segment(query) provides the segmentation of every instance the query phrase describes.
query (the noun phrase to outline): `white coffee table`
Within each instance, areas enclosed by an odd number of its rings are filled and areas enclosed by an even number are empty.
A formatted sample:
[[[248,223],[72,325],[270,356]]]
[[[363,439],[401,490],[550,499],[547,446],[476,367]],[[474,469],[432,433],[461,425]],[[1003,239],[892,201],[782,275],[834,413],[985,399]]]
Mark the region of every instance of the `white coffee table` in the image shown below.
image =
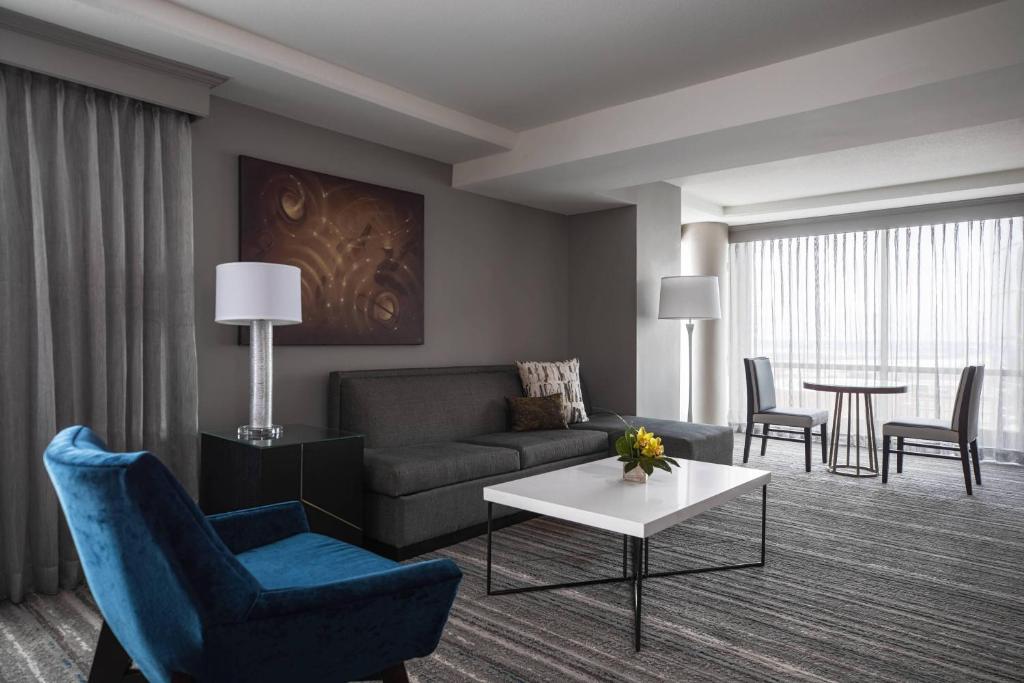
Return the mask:
[[[640,651],[642,592],[643,579],[765,566],[766,487],[772,477],[769,471],[684,460],[671,474],[657,470],[645,485],[622,481],[622,465],[613,457],[483,488],[483,495],[488,507],[487,565],[486,586],[488,595],[503,595],[628,581],[632,583],[634,602],[634,646]],[[492,557],[492,514],[494,503],[624,535],[622,576],[553,584],[525,586],[493,590],[491,577]],[[677,570],[651,573],[648,567],[648,539],[661,531],[759,488],[762,493],[760,561],[748,563]],[[627,548],[632,547],[632,572],[628,571]]]

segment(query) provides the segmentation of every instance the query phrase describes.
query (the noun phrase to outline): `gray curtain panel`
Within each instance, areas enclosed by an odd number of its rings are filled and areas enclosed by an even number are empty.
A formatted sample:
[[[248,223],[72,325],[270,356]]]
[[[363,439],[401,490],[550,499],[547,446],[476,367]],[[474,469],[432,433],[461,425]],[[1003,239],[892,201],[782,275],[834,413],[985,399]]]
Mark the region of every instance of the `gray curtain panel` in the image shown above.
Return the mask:
[[[71,424],[89,424],[117,450],[151,450],[165,461],[190,491],[196,491],[197,379],[194,325],[193,234],[190,121],[185,115],[0,64],[0,501],[0,595],[19,602],[27,591],[52,592],[81,580],[76,554],[41,459],[50,437]]]

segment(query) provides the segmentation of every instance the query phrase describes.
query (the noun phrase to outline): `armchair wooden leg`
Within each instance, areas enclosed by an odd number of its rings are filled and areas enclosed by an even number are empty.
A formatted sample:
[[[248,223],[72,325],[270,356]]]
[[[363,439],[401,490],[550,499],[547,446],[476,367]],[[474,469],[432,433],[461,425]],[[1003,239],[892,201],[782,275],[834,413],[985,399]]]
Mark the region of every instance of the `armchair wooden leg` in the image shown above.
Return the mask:
[[[887,483],[888,478],[891,443],[891,436],[884,436],[883,441],[883,455],[882,478],[882,482],[883,484]]]
[[[743,463],[747,463],[749,458],[749,453],[751,445],[753,428],[753,422],[748,422],[746,427],[745,440],[744,452],[743,459]]]
[[[975,483],[979,485],[982,483],[981,481],[979,451],[977,441],[975,440],[969,444],[975,476]]]
[[[899,436],[901,437],[897,437],[897,444],[896,448],[897,452],[897,472],[898,474],[903,472],[903,459],[904,443],[905,437]]]
[[[397,664],[384,670],[381,674],[382,682],[385,683],[408,683],[408,677],[404,661]]]
[[[760,454],[763,458],[765,455],[768,442],[768,436],[770,428],[770,424],[764,424],[762,428],[762,441]]]
[[[805,428],[804,431],[805,455],[805,472],[811,472],[812,447],[811,428]]]
[[[89,674],[88,683],[106,683],[112,681],[121,682],[129,673],[132,662],[131,658],[122,646],[105,621],[103,621]]]
[[[966,441],[960,441],[959,446],[966,490],[968,495],[973,495],[970,466],[970,458],[968,448]]]
[[[827,442],[827,424],[823,423],[820,427],[821,444],[822,462],[823,464],[827,464],[827,449],[828,451]]]

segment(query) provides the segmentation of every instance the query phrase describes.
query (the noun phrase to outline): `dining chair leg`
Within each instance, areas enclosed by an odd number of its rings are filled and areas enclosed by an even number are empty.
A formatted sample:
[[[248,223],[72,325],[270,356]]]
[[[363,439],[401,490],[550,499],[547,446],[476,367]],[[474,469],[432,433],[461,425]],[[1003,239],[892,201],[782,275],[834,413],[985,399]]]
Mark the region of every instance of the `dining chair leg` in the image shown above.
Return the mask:
[[[903,456],[904,444],[905,438],[901,436],[897,438],[897,472],[898,474],[903,472]]]
[[[822,458],[822,463],[827,463],[827,453],[828,449],[827,442],[827,426],[824,422],[820,427],[821,446]]]
[[[745,436],[745,442],[743,460],[743,464],[748,462],[750,448],[751,444],[753,428],[753,423],[748,421]]]
[[[973,495],[970,466],[970,459],[967,441],[960,441],[959,445],[966,490],[968,495]]]
[[[812,447],[812,438],[811,436],[812,432],[811,428],[805,428],[804,431],[805,453],[805,472],[811,472]]]
[[[979,485],[982,483],[981,481],[979,451],[977,441],[976,439],[969,444],[975,476],[975,483]]]
[[[882,483],[885,484],[888,480],[889,464],[890,458],[891,436],[886,435],[883,439],[883,455],[882,478]]]
[[[764,424],[762,431],[762,441],[760,454],[762,458],[765,456],[768,440],[768,435],[770,428],[770,424]]]

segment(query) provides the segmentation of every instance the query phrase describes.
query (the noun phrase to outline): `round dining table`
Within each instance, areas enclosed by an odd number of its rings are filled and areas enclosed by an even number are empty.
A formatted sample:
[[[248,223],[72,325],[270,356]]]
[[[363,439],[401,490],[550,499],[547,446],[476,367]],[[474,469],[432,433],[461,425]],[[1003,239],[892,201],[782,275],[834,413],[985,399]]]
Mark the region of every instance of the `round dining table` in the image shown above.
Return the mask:
[[[832,415],[832,428],[829,441],[827,470],[834,474],[858,477],[874,477],[879,473],[877,444],[872,396],[882,394],[901,394],[907,391],[907,385],[866,383],[856,381],[826,382],[803,381],[803,388],[816,391],[835,393],[835,400]],[[861,458],[860,407],[862,402],[864,406],[864,417],[867,454],[867,464],[863,463]],[[846,412],[846,443],[844,463],[840,463],[842,419]]]

